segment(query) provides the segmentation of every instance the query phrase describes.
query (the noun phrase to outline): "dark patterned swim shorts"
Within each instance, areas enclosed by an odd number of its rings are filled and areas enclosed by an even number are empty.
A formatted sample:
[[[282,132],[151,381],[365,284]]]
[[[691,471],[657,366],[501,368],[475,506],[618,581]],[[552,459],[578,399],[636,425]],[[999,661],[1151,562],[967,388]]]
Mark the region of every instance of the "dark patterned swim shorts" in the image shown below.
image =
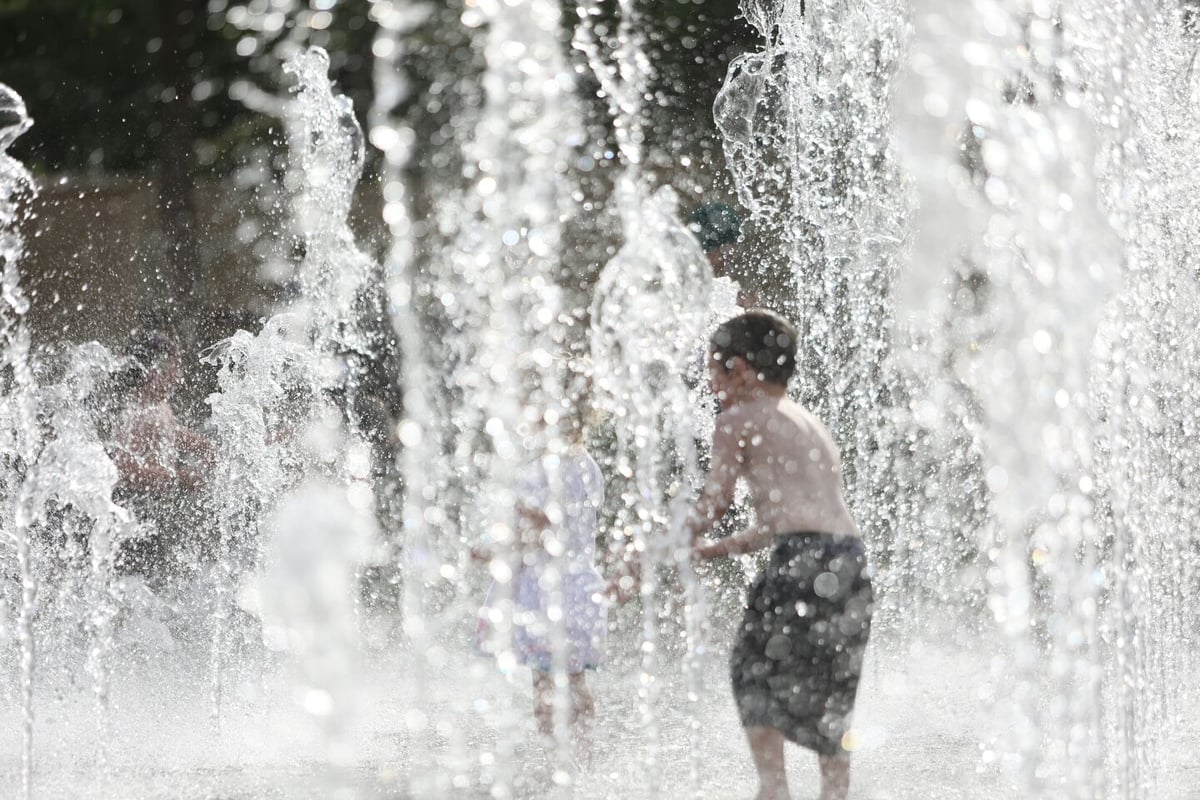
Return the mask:
[[[743,727],[761,726],[780,730],[788,740],[826,756],[843,753],[842,741],[853,708],[869,633],[874,599],[864,546],[860,537],[808,532],[780,535],[765,569],[748,592],[747,606],[730,661],[733,689]]]

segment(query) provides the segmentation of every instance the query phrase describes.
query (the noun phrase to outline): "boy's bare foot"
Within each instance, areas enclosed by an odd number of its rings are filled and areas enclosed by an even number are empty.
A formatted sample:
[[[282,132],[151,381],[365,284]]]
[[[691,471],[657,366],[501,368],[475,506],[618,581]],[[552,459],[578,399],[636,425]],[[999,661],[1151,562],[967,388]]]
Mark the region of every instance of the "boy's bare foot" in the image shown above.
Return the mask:
[[[850,768],[850,760],[844,756],[819,756],[818,760],[821,777],[821,791],[820,800],[846,800],[849,792]]]
[[[764,787],[756,795],[755,800],[790,800],[790,795],[786,787],[771,789]]]

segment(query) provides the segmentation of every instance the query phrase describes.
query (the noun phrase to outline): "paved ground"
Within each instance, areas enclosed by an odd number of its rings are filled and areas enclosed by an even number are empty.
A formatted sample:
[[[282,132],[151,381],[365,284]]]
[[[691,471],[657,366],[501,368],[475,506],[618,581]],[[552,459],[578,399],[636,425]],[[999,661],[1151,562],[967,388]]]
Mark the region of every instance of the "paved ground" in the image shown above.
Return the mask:
[[[211,689],[203,664],[185,667],[180,653],[141,663],[119,665],[107,733],[107,765],[98,762],[100,734],[86,675],[60,676],[39,688],[35,798],[117,798],[199,800],[307,800],[490,796],[494,786],[510,786],[517,798],[752,798],[753,773],[727,688],[720,641],[692,683],[685,679],[682,664],[668,659],[651,682],[636,664],[616,659],[592,677],[599,709],[592,769],[571,774],[567,786],[554,788],[555,764],[530,731],[528,673],[518,670],[507,681],[491,662],[473,657],[461,646],[444,643],[442,667],[419,684],[403,655],[374,655],[355,682],[360,704],[341,729],[342,767],[330,768],[324,735],[340,731],[331,721],[324,729],[299,704],[321,711],[323,698],[298,696],[285,671],[266,671],[224,687],[226,700],[220,726],[212,716]],[[1007,800],[1028,797],[1019,761],[1002,750],[1012,738],[1011,721],[1003,711],[1008,696],[1020,688],[996,665],[994,647],[986,642],[899,643],[882,636],[873,641],[855,723],[862,743],[854,764],[854,797],[866,800]],[[1156,752],[1158,761],[1141,774],[1152,800],[1200,800],[1200,763],[1194,758],[1198,721],[1180,720]],[[20,726],[10,685],[0,715],[0,797],[20,797]],[[788,754],[795,798],[809,800],[816,797],[815,758],[793,748]]]

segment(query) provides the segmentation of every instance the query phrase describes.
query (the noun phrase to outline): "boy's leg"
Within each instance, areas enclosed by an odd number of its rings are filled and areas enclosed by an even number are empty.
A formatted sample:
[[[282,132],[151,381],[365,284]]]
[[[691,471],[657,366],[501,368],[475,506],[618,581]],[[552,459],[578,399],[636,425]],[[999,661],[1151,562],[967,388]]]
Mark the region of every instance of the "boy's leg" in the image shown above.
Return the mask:
[[[553,737],[554,707],[554,683],[552,677],[549,673],[533,670],[534,717],[540,734],[549,737]]]
[[[847,800],[850,776],[850,762],[849,755],[844,755],[820,756],[818,758],[821,775],[821,791],[820,800]]]
[[[756,800],[790,800],[784,761],[784,738],[781,732],[773,728],[753,726],[745,729],[759,779],[760,787]]]

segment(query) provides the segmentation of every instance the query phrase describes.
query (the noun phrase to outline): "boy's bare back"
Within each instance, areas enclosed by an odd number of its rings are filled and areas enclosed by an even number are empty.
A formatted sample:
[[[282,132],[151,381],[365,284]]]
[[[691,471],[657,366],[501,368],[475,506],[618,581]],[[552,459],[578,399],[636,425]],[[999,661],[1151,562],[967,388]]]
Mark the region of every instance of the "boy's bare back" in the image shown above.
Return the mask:
[[[757,517],[755,540],[763,547],[775,536],[791,532],[808,531],[858,536],[858,530],[845,503],[841,459],[828,431],[812,414],[785,396],[766,396],[733,405],[717,418],[713,444],[713,460],[703,505],[710,506],[708,513],[722,513],[732,500],[737,478],[742,477],[749,487]]]

